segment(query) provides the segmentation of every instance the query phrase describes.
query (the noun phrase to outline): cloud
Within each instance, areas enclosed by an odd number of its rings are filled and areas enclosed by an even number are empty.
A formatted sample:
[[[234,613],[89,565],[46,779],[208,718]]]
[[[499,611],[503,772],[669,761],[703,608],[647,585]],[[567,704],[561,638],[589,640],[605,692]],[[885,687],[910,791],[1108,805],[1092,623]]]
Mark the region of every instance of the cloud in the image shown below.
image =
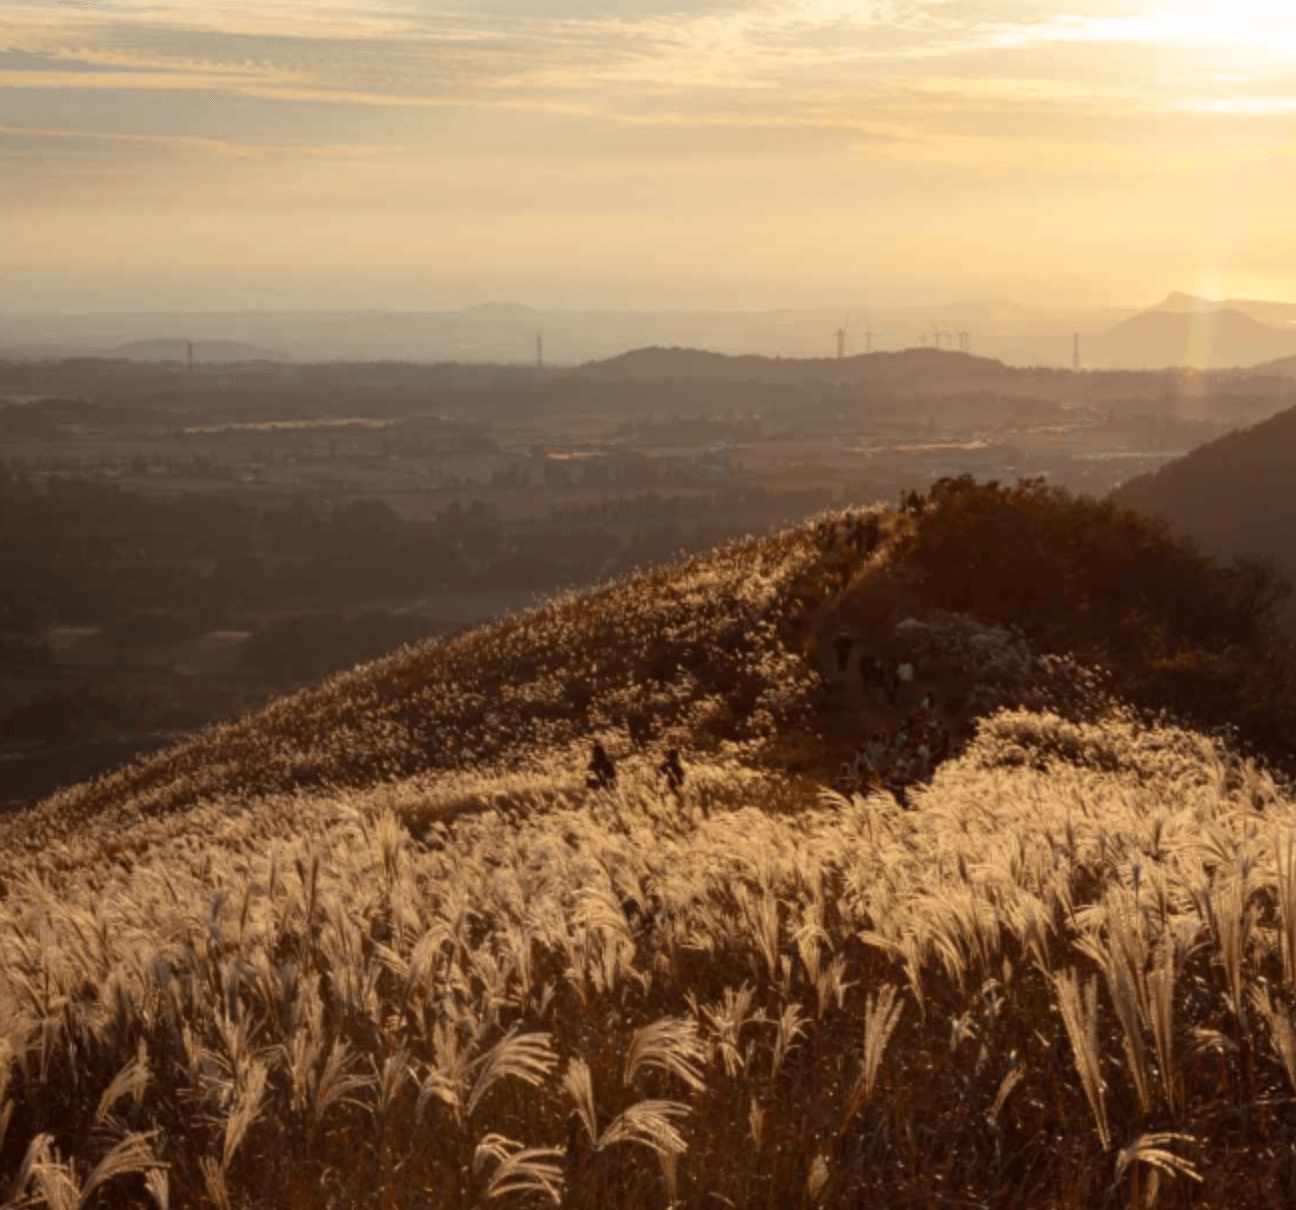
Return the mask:
[[[361,146],[302,146],[231,140],[215,138],[137,133],[121,133],[7,125],[0,125],[0,145],[13,140],[48,140],[67,145],[100,143],[133,146],[144,148],[186,151],[235,159],[268,157],[280,160],[287,156],[319,159],[345,159],[370,158],[379,153],[376,148]]]
[[[1230,31],[1235,47],[1260,28],[1258,0],[1234,0],[1226,10],[1242,22],[1224,23],[1224,6],[1158,9],[1140,17],[1113,15],[1101,0],[1082,5],[1088,12],[1042,15],[1028,0],[744,0],[634,0],[611,14],[591,0],[493,0],[460,8],[395,0],[362,9],[310,0],[252,5],[241,0],[169,10],[138,0],[121,0],[54,22],[49,6],[21,3],[0,11],[0,43],[14,48],[0,57],[0,80],[20,87],[187,88],[201,92],[378,107],[465,104],[642,121],[656,103],[677,114],[679,98],[702,94],[751,105],[754,122],[768,122],[763,100],[773,99],[789,119],[816,122],[826,90],[846,100],[868,101],[888,84],[902,83],[933,61],[956,62],[983,81],[980,96],[1036,87],[1034,101],[1061,107],[1076,103],[1078,90],[1122,104],[1141,81],[1131,70],[1120,80],[1086,75],[1087,49],[1160,44],[1199,52],[1218,30]],[[1052,92],[1020,79],[1020,52],[1051,46]],[[967,84],[949,95],[976,102]]]

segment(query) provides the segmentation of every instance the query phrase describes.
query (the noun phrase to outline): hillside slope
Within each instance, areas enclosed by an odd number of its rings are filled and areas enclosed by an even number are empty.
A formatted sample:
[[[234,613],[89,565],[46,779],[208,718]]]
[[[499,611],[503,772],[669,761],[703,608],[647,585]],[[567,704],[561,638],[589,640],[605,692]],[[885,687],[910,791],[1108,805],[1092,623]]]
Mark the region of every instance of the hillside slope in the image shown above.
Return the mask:
[[[1291,470],[1296,463],[1296,408],[1290,408],[1252,427],[1231,432],[1146,475],[1130,480],[1112,493],[1112,499],[1121,506],[1165,519],[1176,531],[1196,539],[1203,548],[1220,557],[1242,556],[1272,559],[1285,579],[1296,582],[1296,478]]]
[[[1291,790],[1224,740],[1123,707],[1076,661],[1046,652],[1097,610],[1136,673],[1161,657],[1132,643],[1148,629],[1207,654],[1219,626],[1248,651],[1243,614],[1195,557],[1124,514],[1025,484],[1011,490],[947,480],[914,516],[872,510],[881,542],[871,553],[852,517],[837,516],[569,597],[446,643],[407,648],[0,825],[0,1183],[15,1204],[188,1207],[562,1207],[958,1205],[1092,1206],[1111,1201],[1269,1206],[1290,1196],[1296,1078],[1296,804]],[[899,722],[932,687],[948,722],[980,721],[970,743],[902,801],[887,791],[844,799],[822,783],[865,730]],[[1064,555],[1034,548],[1049,526],[1069,527],[1066,597],[1020,584],[1021,559],[1054,576]],[[917,666],[895,707],[860,677],[860,654]],[[598,735],[621,765],[615,788],[589,788],[583,759]],[[684,750],[688,779],[676,795],[654,773],[666,745]],[[1129,601],[1084,600],[1108,571],[1131,585]],[[1197,583],[1204,613],[1175,612],[1184,583]],[[974,570],[984,595],[951,609]],[[1021,626],[1004,620],[1010,584]]]

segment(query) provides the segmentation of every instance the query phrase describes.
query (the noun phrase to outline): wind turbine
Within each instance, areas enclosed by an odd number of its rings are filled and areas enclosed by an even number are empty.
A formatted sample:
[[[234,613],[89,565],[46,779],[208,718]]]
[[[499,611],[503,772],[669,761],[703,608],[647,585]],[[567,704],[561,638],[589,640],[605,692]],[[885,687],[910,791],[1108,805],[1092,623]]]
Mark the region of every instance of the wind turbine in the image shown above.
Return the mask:
[[[843,325],[838,329],[836,334],[837,342],[837,357],[839,360],[843,358],[845,349],[846,338],[848,330],[849,318],[849,314],[843,321]]]

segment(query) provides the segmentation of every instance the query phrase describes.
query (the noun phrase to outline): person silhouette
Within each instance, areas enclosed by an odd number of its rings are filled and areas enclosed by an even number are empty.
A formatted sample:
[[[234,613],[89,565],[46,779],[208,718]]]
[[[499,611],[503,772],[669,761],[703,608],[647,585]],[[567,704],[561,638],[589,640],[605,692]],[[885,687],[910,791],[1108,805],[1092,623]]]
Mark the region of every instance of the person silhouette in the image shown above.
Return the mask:
[[[593,789],[609,789],[615,787],[617,779],[616,768],[601,742],[594,740],[591,758],[587,767],[590,775],[587,779],[587,787]]]
[[[845,672],[848,666],[850,655],[854,641],[847,632],[841,631],[834,641],[833,647],[837,660],[838,672]]]
[[[658,767],[657,772],[666,778],[669,790],[677,795],[681,792],[685,779],[685,772],[680,761],[678,750],[671,747],[667,752],[665,760]]]

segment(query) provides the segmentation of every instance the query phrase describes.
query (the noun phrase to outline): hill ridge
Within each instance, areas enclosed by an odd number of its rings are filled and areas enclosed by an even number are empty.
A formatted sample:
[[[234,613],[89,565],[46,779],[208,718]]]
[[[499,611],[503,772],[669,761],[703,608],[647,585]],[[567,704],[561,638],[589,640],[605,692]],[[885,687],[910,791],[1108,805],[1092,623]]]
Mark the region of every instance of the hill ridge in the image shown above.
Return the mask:
[[[0,824],[0,1177],[13,1204],[333,1207],[594,1209],[771,1205],[831,1209],[948,1202],[1086,1210],[1118,1196],[1142,1205],[1150,1156],[1174,1195],[1250,1210],[1284,1203],[1296,1133],[1290,1100],[1296,995],[1296,791],[1244,752],[1234,734],[1196,729],[1125,699],[1206,702],[1257,724],[1238,688],[1285,700],[1292,686],[1238,580],[1133,514],[1027,480],[1010,489],[959,478],[906,498],[904,512],[853,508],[572,594],[444,642],[405,648]],[[965,749],[907,787],[824,784],[873,727],[915,728],[914,698],[936,690],[924,710],[977,724]],[[616,781],[590,784],[584,764],[590,740],[602,740],[619,764]],[[668,745],[684,751],[684,784],[666,784],[658,760]],[[1115,654],[1107,678],[1068,653],[1105,645]]]

